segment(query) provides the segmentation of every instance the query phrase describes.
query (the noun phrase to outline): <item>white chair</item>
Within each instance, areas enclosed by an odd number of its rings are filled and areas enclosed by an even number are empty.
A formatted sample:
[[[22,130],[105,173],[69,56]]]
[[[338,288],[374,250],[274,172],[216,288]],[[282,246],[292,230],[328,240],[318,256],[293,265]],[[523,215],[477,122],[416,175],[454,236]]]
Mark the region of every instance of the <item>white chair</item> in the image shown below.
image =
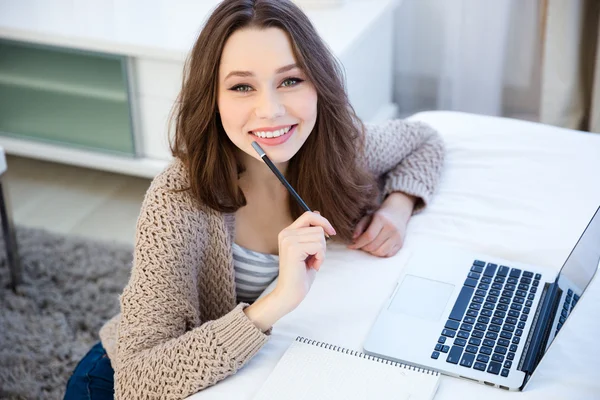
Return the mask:
[[[18,252],[18,248],[10,204],[10,200],[7,194],[5,184],[5,173],[7,170],[7,164],[4,149],[0,146],[0,216],[7,255],[7,261],[11,277],[11,287],[14,292],[17,286],[22,281],[22,274]]]

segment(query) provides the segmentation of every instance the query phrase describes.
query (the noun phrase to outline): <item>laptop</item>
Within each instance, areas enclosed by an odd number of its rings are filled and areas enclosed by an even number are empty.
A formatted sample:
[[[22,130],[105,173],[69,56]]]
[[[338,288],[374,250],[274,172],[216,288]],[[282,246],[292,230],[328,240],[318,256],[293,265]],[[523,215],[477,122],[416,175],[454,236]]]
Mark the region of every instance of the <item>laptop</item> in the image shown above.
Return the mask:
[[[364,351],[370,355],[435,370],[448,375],[464,378],[508,390],[523,390],[536,367],[567,320],[600,266],[600,209],[599,207],[564,263],[558,275],[538,266],[475,254],[445,245],[415,248],[410,256],[406,272],[400,279],[395,290],[379,314],[364,344]]]

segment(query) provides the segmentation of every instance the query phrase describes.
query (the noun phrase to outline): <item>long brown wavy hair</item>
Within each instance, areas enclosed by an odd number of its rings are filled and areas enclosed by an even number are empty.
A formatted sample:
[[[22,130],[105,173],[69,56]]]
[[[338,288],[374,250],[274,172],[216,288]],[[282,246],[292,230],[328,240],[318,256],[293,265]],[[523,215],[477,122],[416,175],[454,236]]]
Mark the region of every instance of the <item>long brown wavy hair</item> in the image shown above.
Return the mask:
[[[224,0],[214,11],[205,24],[186,62],[182,88],[174,108],[175,132],[171,145],[172,155],[183,161],[189,175],[191,192],[194,198],[218,211],[232,213],[247,204],[238,183],[239,175],[244,169],[238,149],[229,139],[222,126],[217,106],[218,72],[222,51],[227,40],[234,31],[244,28],[279,28],[289,36],[296,61],[313,84],[318,95],[316,124],[312,132],[297,154],[290,159],[286,174],[288,180],[311,209],[317,210],[330,221],[337,231],[337,238],[347,242],[351,240],[354,227],[360,218],[375,208],[379,190],[375,177],[369,172],[359,156],[364,144],[364,128],[350,104],[346,93],[342,68],[323,42],[307,17],[295,4],[287,0]],[[289,206],[294,220],[303,212],[290,195]]]

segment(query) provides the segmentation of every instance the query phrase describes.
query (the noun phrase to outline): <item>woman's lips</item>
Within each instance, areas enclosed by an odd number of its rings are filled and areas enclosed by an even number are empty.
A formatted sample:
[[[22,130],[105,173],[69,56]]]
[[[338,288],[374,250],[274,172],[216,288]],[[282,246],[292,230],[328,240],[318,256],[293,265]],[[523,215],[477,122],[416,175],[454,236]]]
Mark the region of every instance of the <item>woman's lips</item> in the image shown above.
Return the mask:
[[[251,133],[255,141],[262,145],[271,146],[275,146],[286,142],[291,136],[295,131],[298,125],[297,124],[292,126],[290,130],[286,133],[278,137],[272,138],[265,138],[259,137]]]

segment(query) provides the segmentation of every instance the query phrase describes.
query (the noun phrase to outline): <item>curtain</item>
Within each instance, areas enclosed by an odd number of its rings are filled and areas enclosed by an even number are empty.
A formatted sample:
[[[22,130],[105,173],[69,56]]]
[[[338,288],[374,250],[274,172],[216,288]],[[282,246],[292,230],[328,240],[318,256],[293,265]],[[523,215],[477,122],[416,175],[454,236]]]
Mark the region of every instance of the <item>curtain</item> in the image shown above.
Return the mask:
[[[600,40],[600,0],[542,0],[542,36],[543,50],[541,64],[541,94],[539,120],[541,122],[563,127],[600,133],[600,63],[598,59]]]
[[[440,109],[532,119],[537,119],[539,100],[540,17],[539,0],[403,0],[396,12],[394,99],[398,106],[401,117],[423,110]]]

